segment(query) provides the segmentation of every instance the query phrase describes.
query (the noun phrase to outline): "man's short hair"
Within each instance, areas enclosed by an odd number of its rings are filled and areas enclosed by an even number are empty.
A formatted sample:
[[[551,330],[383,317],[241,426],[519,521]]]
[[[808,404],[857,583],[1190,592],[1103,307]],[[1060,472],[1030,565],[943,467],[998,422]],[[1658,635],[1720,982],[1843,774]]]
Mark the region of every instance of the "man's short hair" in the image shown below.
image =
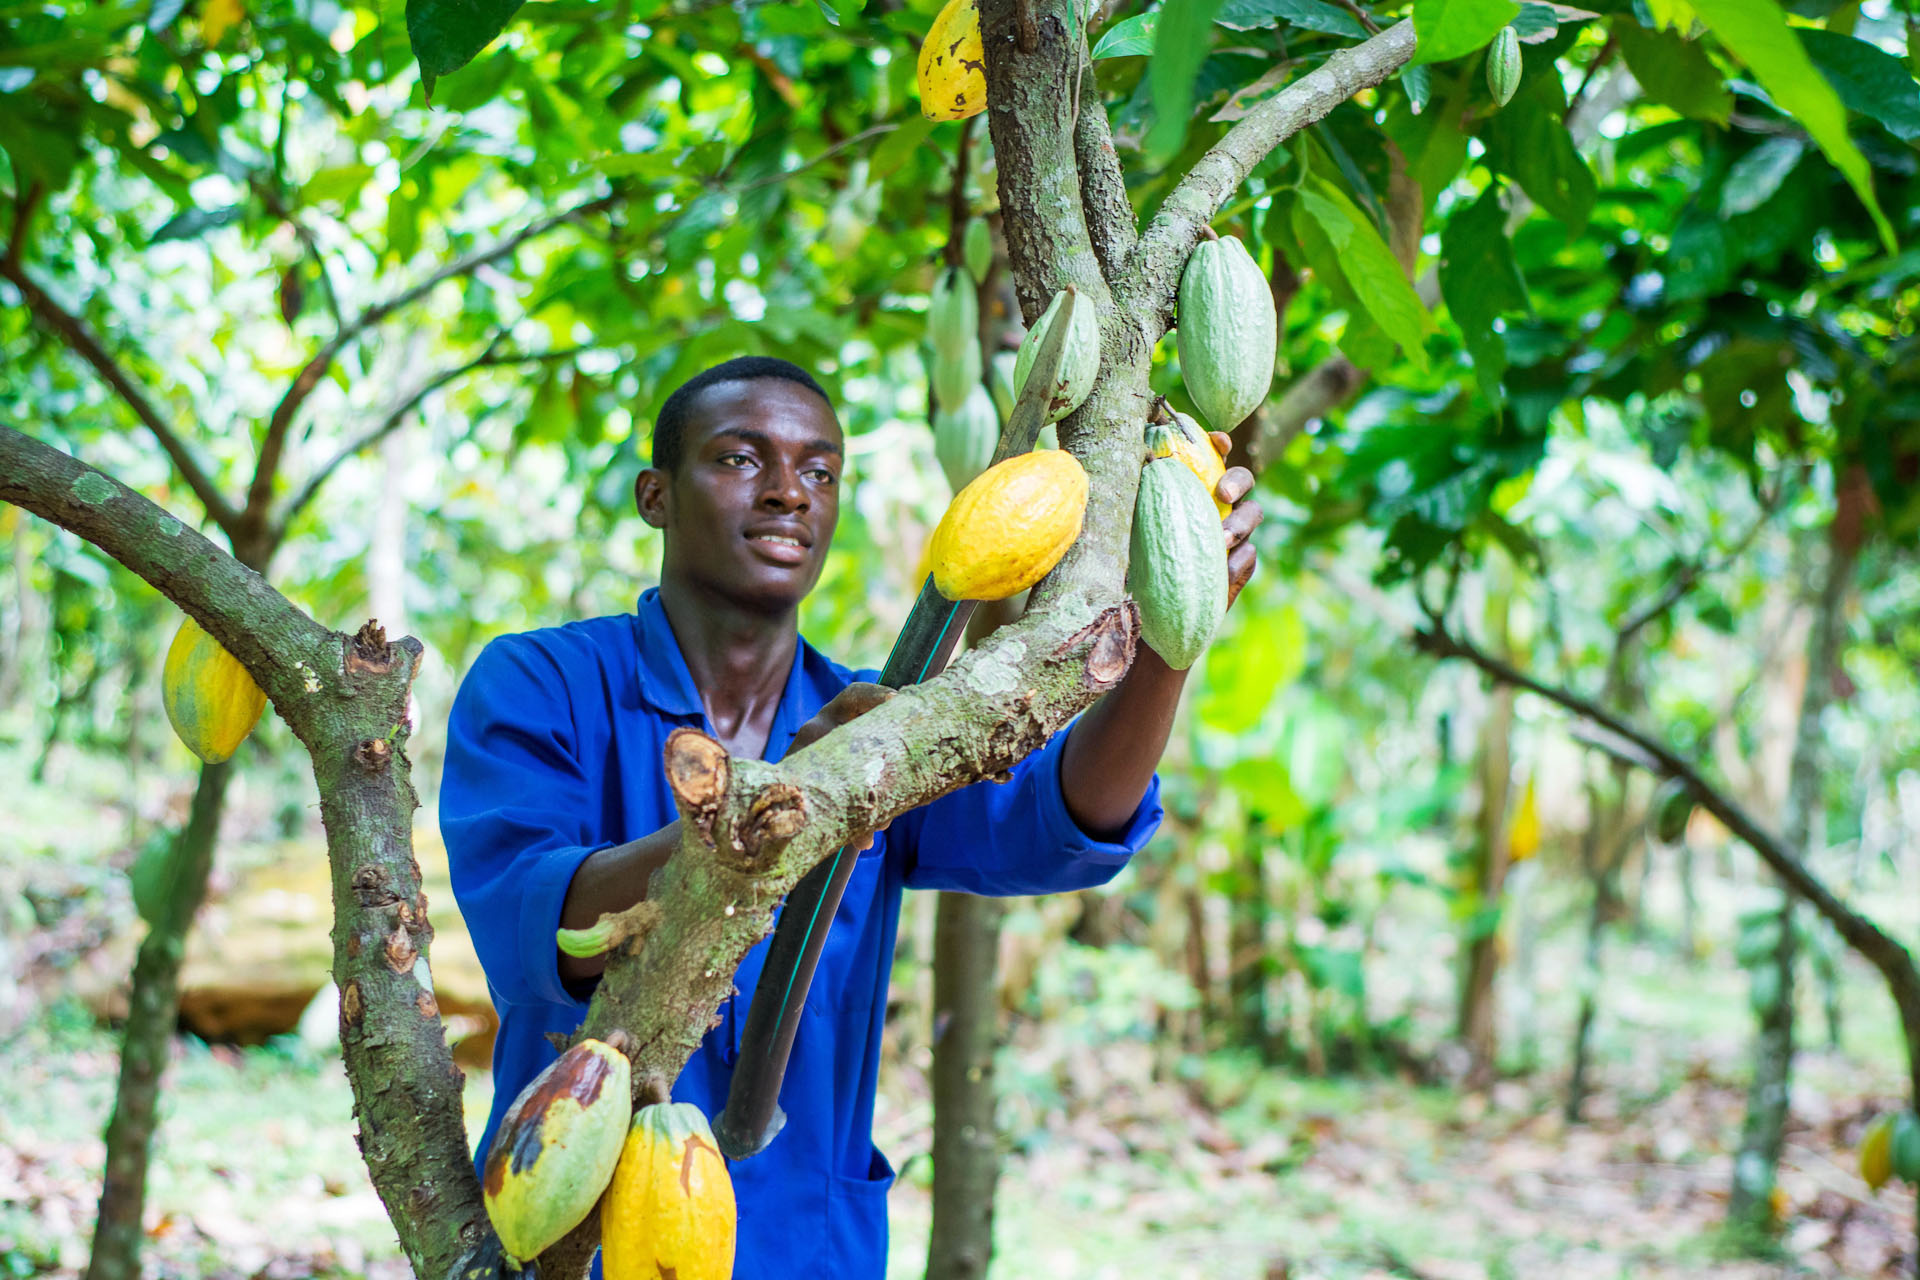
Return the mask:
[[[771,378],[783,380],[805,387],[821,398],[832,412],[831,398],[817,380],[798,365],[783,359],[760,356],[746,356],[730,359],[696,374],[672,392],[663,405],[654,423],[651,458],[652,467],[675,473],[681,461],[685,427],[695,401],[704,390],[720,384]]]

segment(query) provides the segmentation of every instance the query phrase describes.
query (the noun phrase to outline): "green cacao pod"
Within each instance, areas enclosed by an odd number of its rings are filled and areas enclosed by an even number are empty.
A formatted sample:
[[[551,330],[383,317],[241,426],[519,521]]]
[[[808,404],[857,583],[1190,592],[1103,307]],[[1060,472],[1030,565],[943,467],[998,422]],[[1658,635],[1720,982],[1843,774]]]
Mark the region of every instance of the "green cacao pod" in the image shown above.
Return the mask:
[[[990,465],[999,440],[999,423],[991,396],[977,380],[957,410],[936,409],[932,423],[937,460],[956,494]]]
[[[988,386],[997,411],[1003,421],[1011,417],[1015,401],[1014,373],[1018,357],[1014,351],[998,351],[991,358],[988,368]]]
[[[1141,637],[1172,669],[1183,670],[1191,666],[1209,644],[1227,607],[1228,579],[1225,545],[1220,519],[1202,481],[1180,460],[1172,456],[1151,460],[1142,473],[1132,528],[1128,584],[1140,611]]]
[[[1499,31],[1489,48],[1486,64],[1486,81],[1490,92],[1497,105],[1504,106],[1512,99],[1521,81],[1522,71],[1522,58],[1518,33],[1511,25]]]
[[[985,219],[975,218],[970,220],[965,230],[962,245],[962,256],[967,269],[977,284],[984,284],[991,269],[993,257],[993,242],[991,228]]]
[[[1052,393],[1046,421],[1054,422],[1065,418],[1081,405],[1090,393],[1098,372],[1100,359],[1098,322],[1093,304],[1085,299],[1076,299],[1059,376]],[[1064,299],[1074,290],[1069,286],[1056,294],[1040,319],[1027,334],[1018,351],[1013,378],[1015,397],[1021,393],[1044,336],[1061,312]]]
[[[1867,1129],[1860,1144],[1858,1162],[1861,1176],[1871,1190],[1876,1192],[1892,1177],[1891,1139],[1896,1116],[1890,1113],[1879,1116]]]
[[[1687,789],[1676,782],[1669,782],[1663,789],[1657,804],[1655,820],[1655,835],[1661,843],[1669,845],[1677,844],[1683,839],[1693,814],[1694,802]]]
[[[1764,1016],[1778,1004],[1783,994],[1780,971],[1771,964],[1750,970],[1750,1007],[1755,1014]]]
[[[627,1057],[610,1044],[588,1038],[568,1050],[524,1088],[504,1116],[485,1160],[482,1182],[487,1211],[506,1253],[519,1262],[531,1260],[583,1221],[592,1210],[615,1173],[631,1117],[631,1070]]]
[[[1890,1140],[1890,1167],[1892,1175],[1920,1187],[1920,1118],[1911,1110],[1903,1110],[1894,1117]]]
[[[180,835],[178,831],[163,828],[154,832],[143,845],[128,872],[133,903],[140,918],[150,925],[157,925],[164,910],[171,885],[174,854]]]
[[[976,286],[960,268],[946,267],[937,276],[930,298],[928,336],[936,355],[959,359],[963,348],[974,347],[977,363],[978,331],[978,302]]]
[[[1231,431],[1266,398],[1271,385],[1277,345],[1277,315],[1268,281],[1241,242],[1233,236],[1198,244],[1184,268],[1178,292],[1177,347],[1183,381],[1192,400],[1215,430]]]
[[[970,342],[953,353],[934,352],[931,364],[930,377],[933,405],[938,409],[953,409],[964,405],[972,391],[981,387],[982,364],[978,342]]]

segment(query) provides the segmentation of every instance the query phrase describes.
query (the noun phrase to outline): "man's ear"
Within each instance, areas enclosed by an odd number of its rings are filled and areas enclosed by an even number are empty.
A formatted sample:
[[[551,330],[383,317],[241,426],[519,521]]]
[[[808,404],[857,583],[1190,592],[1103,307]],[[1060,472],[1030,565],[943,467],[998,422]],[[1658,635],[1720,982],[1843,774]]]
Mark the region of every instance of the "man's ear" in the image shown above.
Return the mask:
[[[636,478],[634,490],[636,505],[639,514],[646,523],[657,529],[664,529],[667,522],[669,497],[669,474],[658,468],[649,467],[641,471]]]

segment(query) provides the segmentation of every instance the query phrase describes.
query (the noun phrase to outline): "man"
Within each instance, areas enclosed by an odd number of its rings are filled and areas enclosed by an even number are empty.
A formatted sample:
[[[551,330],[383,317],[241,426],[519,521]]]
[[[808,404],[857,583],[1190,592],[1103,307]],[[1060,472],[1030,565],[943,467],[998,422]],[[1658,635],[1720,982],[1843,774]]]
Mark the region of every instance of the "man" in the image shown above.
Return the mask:
[[[825,391],[788,361],[744,357],[695,376],[666,401],[655,425],[652,464],[635,483],[640,515],[665,535],[660,587],[643,593],[636,611],[495,639],[467,673],[452,711],[440,811],[455,890],[500,1012],[493,1108],[479,1149],[483,1156],[507,1105],[556,1054],[544,1033],[575,1030],[603,963],[559,954],[554,934],[632,905],[678,845],[677,815],[661,764],[666,735],[681,724],[703,728],[736,755],[777,760],[889,696],[818,654],[797,633],[797,608],[818,579],[837,522],[844,438]],[[870,1137],[886,990],[904,887],[1031,895],[1105,883],[1150,836],[1160,820],[1156,772],[1183,681],[1143,645],[1126,680],[999,783],[968,786],[853,842],[862,851],[816,971],[781,1096],[788,1123],[764,1152],[731,1167],[740,1212],[736,1277],[879,1277],[886,1271],[886,1195],[894,1173]],[[749,952],[720,1015],[672,1091],[713,1117],[723,1108],[766,943]],[[1249,534],[1262,513],[1243,498],[1253,478],[1238,467],[1221,480],[1234,593],[1255,568]]]

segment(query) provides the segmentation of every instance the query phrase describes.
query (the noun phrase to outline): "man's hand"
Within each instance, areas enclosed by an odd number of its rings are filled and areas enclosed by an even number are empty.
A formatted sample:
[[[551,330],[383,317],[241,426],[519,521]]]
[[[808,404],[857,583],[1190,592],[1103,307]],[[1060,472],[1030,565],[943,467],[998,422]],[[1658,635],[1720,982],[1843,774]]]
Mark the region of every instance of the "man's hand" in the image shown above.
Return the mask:
[[[1252,474],[1246,467],[1234,467],[1227,470],[1215,487],[1217,498],[1233,508],[1223,522],[1228,550],[1229,608],[1257,569],[1257,551],[1251,540],[1252,531],[1264,520],[1264,511],[1249,495],[1255,482]],[[1230,453],[1231,439],[1226,432],[1209,432],[1211,444],[1223,459]]]
[[[838,726],[848,723],[874,709],[892,697],[896,691],[878,684],[866,682],[854,682],[842,690],[797,730],[787,751],[789,755],[816,741]],[[876,832],[850,834],[847,844],[858,852],[867,850],[873,843]],[[884,824],[875,831],[886,829]]]

